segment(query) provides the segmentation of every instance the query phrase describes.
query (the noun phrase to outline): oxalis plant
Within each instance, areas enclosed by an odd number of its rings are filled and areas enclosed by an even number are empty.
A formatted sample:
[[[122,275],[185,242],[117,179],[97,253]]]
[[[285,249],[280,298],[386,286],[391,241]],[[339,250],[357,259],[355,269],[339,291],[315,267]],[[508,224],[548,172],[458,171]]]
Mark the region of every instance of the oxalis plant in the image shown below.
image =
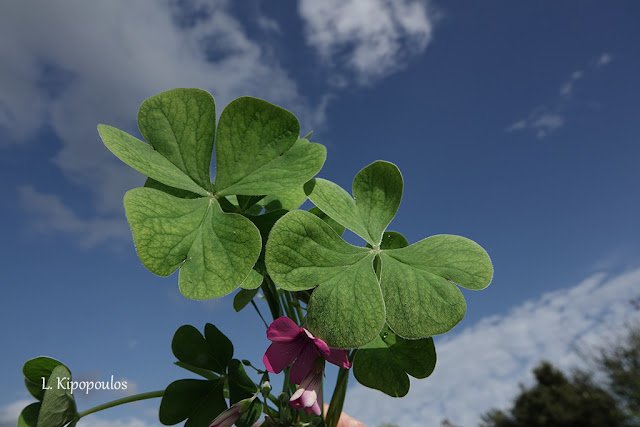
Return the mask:
[[[314,177],[322,168],[326,155],[325,147],[300,136],[300,123],[292,113],[258,98],[242,97],[230,103],[220,115],[217,125],[214,99],[208,92],[196,89],[174,89],[149,98],[139,107],[138,126],[146,142],[108,125],[99,125],[98,131],[106,147],[123,162],[148,177],[144,186],[127,191],[123,202],[137,253],[145,268],[162,277],[178,271],[178,287],[184,297],[195,300],[219,298],[237,290],[232,304],[237,312],[250,305],[263,320],[270,346],[266,349],[261,367],[234,357],[233,342],[211,323],[201,330],[188,324],[178,328],[170,344],[178,366],[199,377],[174,381],[163,390],[130,396],[80,412],[74,401],[70,368],[53,358],[40,357],[27,361],[23,369],[27,388],[37,401],[23,409],[17,426],[57,427],[76,424],[83,416],[118,405],[143,399],[160,398],[159,419],[163,425],[208,426],[336,426],[343,407],[350,368],[359,383],[397,398],[408,394],[411,377],[424,378],[432,374],[437,360],[432,336],[450,331],[465,315],[466,304],[460,287],[477,291],[489,285],[494,271],[488,254],[473,241],[456,235],[436,235],[411,243],[402,234],[387,229],[400,206],[404,180],[396,165],[378,160],[356,173],[350,193],[331,181]],[[340,367],[329,407],[321,402],[326,361]],[[359,246],[348,243],[342,236],[346,228],[363,240]],[[281,391],[273,390],[273,374],[285,373]],[[254,300],[264,298],[272,320],[267,320]],[[210,176],[212,152],[215,148],[215,179]],[[310,210],[299,209],[307,199],[314,205]]]

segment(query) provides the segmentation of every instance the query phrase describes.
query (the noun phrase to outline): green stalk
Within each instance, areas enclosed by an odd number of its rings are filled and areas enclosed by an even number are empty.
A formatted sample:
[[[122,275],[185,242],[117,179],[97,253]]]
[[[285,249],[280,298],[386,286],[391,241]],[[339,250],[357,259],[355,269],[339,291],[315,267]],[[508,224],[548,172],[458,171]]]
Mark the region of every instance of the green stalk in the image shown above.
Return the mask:
[[[285,308],[286,313],[288,317],[295,321],[299,326],[300,324],[300,319],[298,319],[295,311],[293,310],[291,297],[290,292],[286,291],[282,291],[283,301],[283,305]]]
[[[272,281],[268,276],[265,276],[261,288],[266,299],[271,312],[272,316],[274,320],[282,315],[282,309],[281,309],[278,296]]]
[[[157,391],[148,392],[135,395],[129,396],[109,402],[99,405],[84,411],[78,413],[77,419],[79,419],[90,414],[121,405],[138,401],[155,398],[161,398],[164,394],[164,390],[159,390]]]
[[[342,412],[344,402],[346,395],[346,390],[349,377],[349,369],[340,368],[337,377],[335,389],[334,389],[325,421],[326,427],[336,427]]]

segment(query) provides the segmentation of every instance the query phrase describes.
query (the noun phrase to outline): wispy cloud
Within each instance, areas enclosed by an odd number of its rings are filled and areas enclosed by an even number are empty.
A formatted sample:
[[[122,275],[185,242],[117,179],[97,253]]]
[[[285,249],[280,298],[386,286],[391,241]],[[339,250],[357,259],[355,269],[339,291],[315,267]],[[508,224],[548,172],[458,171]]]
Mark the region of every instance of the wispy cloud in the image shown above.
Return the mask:
[[[39,192],[31,186],[18,187],[18,201],[25,210],[27,214],[28,225],[31,231],[45,234],[58,233],[64,233],[74,238],[83,248],[91,248],[99,244],[116,241],[123,241],[130,238],[128,229],[125,222],[119,218],[103,217],[81,218],[75,212],[65,205],[58,196]]]
[[[585,68],[574,71],[568,77],[560,86],[556,95],[549,103],[535,108],[525,117],[517,120],[505,128],[505,132],[532,131],[538,139],[542,139],[551,133],[561,128],[566,122],[566,113],[569,105],[569,101],[574,97],[576,85],[581,80],[596,69],[605,67],[613,61],[613,55],[605,52],[592,60]]]
[[[595,63],[596,67],[603,67],[607,65],[612,62],[614,58],[612,54],[607,52],[603,52],[600,56],[596,58]]]
[[[366,84],[403,68],[411,58],[424,52],[432,37],[433,27],[433,15],[427,6],[427,2],[420,0],[299,0],[299,12],[305,24],[306,38],[308,44],[315,49],[324,62],[331,66],[339,76],[332,81],[346,83],[345,75],[353,75],[358,83]]]
[[[640,313],[629,302],[640,295],[640,268],[613,276],[597,274],[572,287],[548,293],[539,298],[524,302],[505,314],[488,317],[465,329],[455,336],[437,341],[438,363],[434,373],[429,379],[412,381],[410,395],[401,399],[395,399],[358,385],[348,391],[346,409],[370,425],[378,425],[383,422],[390,422],[407,427],[437,426],[445,418],[465,427],[477,426],[480,414],[493,407],[507,407],[518,390],[518,383],[531,381],[530,369],[542,359],[547,359],[565,369],[585,363],[580,351],[610,342],[626,323],[640,320]]]
[[[17,423],[18,418],[23,408],[30,404],[32,401],[30,400],[23,399],[12,402],[0,407],[0,427],[15,427]]]
[[[109,239],[112,231],[117,239],[124,222],[121,213],[122,194],[127,189],[142,183],[142,177],[120,163],[102,146],[96,131],[96,123],[104,122],[135,133],[136,110],[142,100],[162,90],[174,87],[200,87],[212,90],[216,97],[218,111],[234,97],[250,94],[268,99],[295,111],[300,116],[303,129],[311,129],[323,119],[326,102],[316,107],[300,93],[297,85],[263,43],[250,38],[241,23],[231,13],[231,2],[223,0],[157,1],[152,0],[93,2],[64,0],[53,3],[27,0],[5,4],[0,15],[0,54],[4,61],[0,75],[0,126],[7,137],[0,142],[3,146],[31,143],[42,128],[49,128],[61,140],[61,147],[52,159],[70,182],[92,194],[95,218],[81,219],[58,195],[47,197],[36,189],[22,189],[24,208],[33,209],[34,227],[42,231],[67,232],[77,235],[85,246],[90,246]],[[48,202],[54,209],[41,209]]]

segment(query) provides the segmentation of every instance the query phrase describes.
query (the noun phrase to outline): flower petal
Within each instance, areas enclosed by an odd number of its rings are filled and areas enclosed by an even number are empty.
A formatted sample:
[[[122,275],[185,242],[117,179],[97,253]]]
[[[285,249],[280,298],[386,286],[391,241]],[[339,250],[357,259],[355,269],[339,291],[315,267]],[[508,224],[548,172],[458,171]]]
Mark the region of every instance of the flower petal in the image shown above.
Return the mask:
[[[273,342],[291,342],[295,340],[303,330],[302,328],[297,325],[294,321],[287,317],[282,316],[276,319],[271,323],[267,330],[267,338]]]
[[[237,420],[240,416],[240,408],[236,405],[232,405],[230,408],[224,411],[215,418],[211,423],[209,427],[231,427]]]
[[[301,384],[303,380],[309,375],[313,368],[316,360],[319,356],[317,349],[313,343],[306,341],[303,348],[299,354],[292,367],[290,373],[291,381],[295,384]]]
[[[327,360],[327,361],[342,368],[348,369],[351,367],[351,363],[348,357],[348,353],[346,350],[334,349],[330,349],[330,354],[324,358]]]
[[[263,357],[263,362],[268,372],[279,373],[293,362],[299,355],[305,345],[305,341],[301,340],[296,340],[292,342],[273,342],[268,348]]]
[[[299,400],[303,407],[309,407],[313,406],[313,404],[317,402],[317,392],[314,390],[305,390],[302,394]]]
[[[313,338],[313,342],[321,356],[325,358],[330,355],[330,349],[328,345],[321,339],[317,338]]]
[[[311,414],[312,413],[316,415],[321,415],[321,410],[318,401],[317,401],[310,407],[305,407],[304,409],[307,414]]]

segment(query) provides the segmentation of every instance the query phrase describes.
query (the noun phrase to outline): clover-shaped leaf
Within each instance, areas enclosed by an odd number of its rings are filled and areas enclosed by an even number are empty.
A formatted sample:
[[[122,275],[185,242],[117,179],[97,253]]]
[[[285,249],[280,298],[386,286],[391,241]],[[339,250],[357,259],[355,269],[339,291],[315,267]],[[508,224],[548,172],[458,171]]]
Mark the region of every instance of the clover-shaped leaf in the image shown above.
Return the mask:
[[[224,383],[222,379],[211,380],[181,379],[173,382],[166,388],[160,404],[159,417],[160,422],[165,425],[174,425],[186,420],[185,427],[206,427],[223,411],[228,408],[224,397]]]
[[[312,180],[306,187],[310,198],[316,206],[340,224],[355,232],[369,243],[370,248],[360,248],[347,243],[329,226],[313,214],[297,211],[284,215],[272,229],[266,251],[266,266],[275,284],[286,290],[304,290],[316,287],[310,299],[306,320],[308,329],[334,347],[351,348],[364,345],[375,339],[386,321],[394,332],[403,338],[418,339],[449,331],[463,318],[466,308],[464,297],[456,285],[475,290],[489,286],[493,270],[488,254],[473,241],[459,236],[447,235],[434,236],[402,248],[404,243],[382,246],[385,231],[399,206],[403,180],[395,164],[378,161],[364,168],[354,179],[354,199],[336,185],[323,180]],[[379,279],[373,267],[375,259],[379,259]]]
[[[65,365],[54,359],[47,357],[37,357],[26,362],[23,368],[25,379],[25,384],[30,393],[40,401],[31,404],[24,408],[19,417],[18,426],[33,427],[39,426],[62,427],[77,418],[77,408],[70,387],[71,373]],[[43,387],[43,377],[45,386]]]
[[[233,356],[233,346],[231,342],[220,330],[210,323],[206,323],[204,336],[193,325],[184,325],[177,329],[172,340],[172,350],[177,359],[188,366],[213,371],[219,374],[224,374]]]
[[[196,89],[174,89],[147,99],[141,106],[138,117],[139,128],[147,143],[113,127],[101,125],[97,128],[106,147],[125,163],[149,177],[144,188],[130,190],[125,197],[125,209],[138,255],[146,268],[159,275],[166,276],[180,268],[179,287],[184,296],[194,299],[205,299],[223,296],[250,280],[245,286],[256,287],[257,279],[251,272],[261,251],[261,239],[259,231],[250,220],[236,212],[225,212],[228,196],[250,207],[265,196],[275,204],[280,196],[291,199],[290,204],[299,203],[302,185],[319,171],[327,155],[324,147],[299,137],[299,125],[295,116],[283,109],[262,100],[246,97],[231,102],[223,111],[216,129],[214,100],[209,93]],[[210,182],[210,166],[215,135],[216,172],[215,185]]]
[[[385,326],[379,336],[357,351],[354,361],[353,371],[356,379],[365,386],[379,390],[393,397],[402,397],[408,393],[410,386],[409,375],[415,378],[425,378],[433,372],[436,362],[436,354],[433,339],[429,337],[416,340],[408,340],[398,336]]]

